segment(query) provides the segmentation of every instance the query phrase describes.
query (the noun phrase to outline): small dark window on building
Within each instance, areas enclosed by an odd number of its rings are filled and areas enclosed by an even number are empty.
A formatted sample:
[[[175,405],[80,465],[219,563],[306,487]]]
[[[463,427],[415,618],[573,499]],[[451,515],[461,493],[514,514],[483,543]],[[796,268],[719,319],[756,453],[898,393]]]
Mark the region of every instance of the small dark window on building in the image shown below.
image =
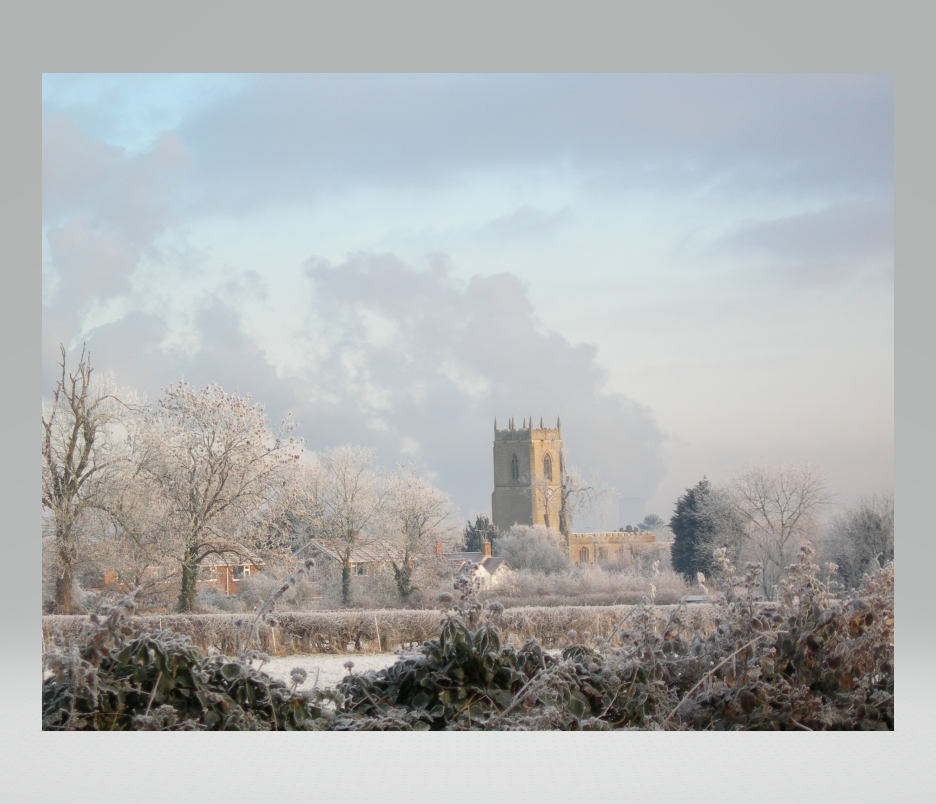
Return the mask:
[[[588,563],[589,559],[589,553],[587,548],[583,547],[580,551],[580,563]]]
[[[511,459],[511,481],[518,481],[520,476],[519,471],[519,461],[515,453]]]
[[[365,576],[368,574],[367,569],[367,565],[363,563],[359,563],[354,566],[355,574],[361,576]]]
[[[551,481],[553,478],[551,457],[547,454],[544,458],[543,465],[543,472],[545,479]]]
[[[241,580],[247,575],[249,575],[249,568],[243,565],[235,565],[233,568],[233,580]]]

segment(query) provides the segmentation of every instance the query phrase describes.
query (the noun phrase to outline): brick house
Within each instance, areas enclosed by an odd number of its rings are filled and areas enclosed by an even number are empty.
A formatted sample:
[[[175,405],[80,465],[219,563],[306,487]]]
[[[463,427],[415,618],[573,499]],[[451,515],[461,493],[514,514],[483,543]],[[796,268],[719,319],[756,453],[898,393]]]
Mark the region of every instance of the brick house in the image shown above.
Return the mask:
[[[206,559],[201,563],[198,585],[199,589],[214,587],[225,595],[237,594],[240,583],[244,579],[261,573],[264,562],[244,549],[239,557],[228,553],[224,557],[212,556]]]

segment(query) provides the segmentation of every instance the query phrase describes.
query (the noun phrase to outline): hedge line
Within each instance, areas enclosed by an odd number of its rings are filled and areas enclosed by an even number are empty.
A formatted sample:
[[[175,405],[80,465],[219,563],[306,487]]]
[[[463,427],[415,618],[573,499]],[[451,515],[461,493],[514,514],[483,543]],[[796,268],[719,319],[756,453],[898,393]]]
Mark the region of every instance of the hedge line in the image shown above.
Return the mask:
[[[434,610],[319,611],[281,613],[275,614],[276,628],[265,627],[260,628],[261,651],[281,656],[315,653],[345,653],[350,645],[354,651],[386,652],[425,641],[434,635],[442,615]],[[504,611],[499,624],[505,641],[514,638],[520,643],[535,636],[544,646],[565,644],[567,631],[607,636],[636,607],[629,605],[612,606],[513,607]],[[134,635],[156,629],[166,629],[189,637],[203,651],[215,650],[228,655],[237,654],[237,621],[249,621],[249,615],[233,614],[177,614],[173,615],[147,615],[131,618]],[[88,619],[87,615],[47,615],[42,618],[43,645],[48,646],[58,634],[70,643]],[[692,605],[687,614],[702,630],[708,626],[712,607]],[[675,606],[662,604],[654,609],[658,625],[663,625]]]

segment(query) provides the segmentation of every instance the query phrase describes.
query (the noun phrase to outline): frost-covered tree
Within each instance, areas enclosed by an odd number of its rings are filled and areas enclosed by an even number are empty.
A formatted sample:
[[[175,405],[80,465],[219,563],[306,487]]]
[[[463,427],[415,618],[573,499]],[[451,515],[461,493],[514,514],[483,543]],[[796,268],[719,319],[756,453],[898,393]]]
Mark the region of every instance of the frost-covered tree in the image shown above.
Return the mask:
[[[765,595],[772,599],[778,583],[794,560],[800,547],[806,542],[814,543],[817,537],[821,512],[833,499],[824,475],[809,463],[780,463],[775,465],[757,464],[742,471],[726,484],[726,491],[735,513],[743,524],[745,535],[740,556],[761,564],[762,588]]]
[[[148,459],[145,469],[148,478],[158,486],[170,540],[168,547],[181,568],[181,584],[178,607],[181,612],[194,610],[199,570],[204,559],[211,555],[231,555],[245,558],[243,551],[287,503],[302,441],[290,435],[296,425],[287,417],[274,431],[262,405],[235,393],[230,395],[215,383],[199,391],[183,381],[166,389],[158,404],[152,424],[158,429],[159,451]]]
[[[346,607],[351,601],[351,555],[364,534],[379,527],[383,510],[383,472],[376,464],[374,450],[350,445],[344,445],[327,450],[315,456],[313,464],[304,470],[301,483],[300,500],[297,506],[312,538],[329,540],[340,556],[342,580],[342,602]]]
[[[42,417],[42,500],[44,527],[53,555],[52,565],[55,574],[54,609],[57,613],[70,614],[73,607],[72,597],[76,569],[92,523],[92,513],[100,513],[126,460],[123,440],[124,428],[137,411],[135,396],[128,390],[117,391],[112,375],[94,376],[89,354],[83,348],[74,372],[68,370],[65,350],[61,347],[61,372],[50,399],[43,402]]]
[[[162,440],[162,429],[156,425],[152,410],[141,404],[136,415],[122,426],[124,458],[108,490],[100,514],[100,538],[95,542],[94,551],[99,576],[115,572],[121,585],[140,589],[140,601],[146,600],[149,591],[178,581],[180,569],[174,548],[177,542],[172,531],[171,501],[166,498],[154,475],[161,455],[166,446]]]
[[[564,544],[564,539],[559,532],[541,525],[532,526],[522,525],[514,525],[505,533],[500,536],[494,546],[494,554],[504,559],[511,569],[545,573],[547,574],[561,572],[570,568],[572,563]]]
[[[433,556],[436,542],[449,543],[456,529],[452,520],[455,509],[448,495],[436,488],[426,479],[419,476],[412,467],[400,466],[385,479],[383,494],[383,533],[393,548],[390,561],[399,595],[405,602],[414,590],[414,578]]]
[[[827,538],[827,556],[838,565],[840,578],[849,589],[859,585],[863,576],[894,559],[895,510],[893,492],[888,492],[862,497],[833,520]]]

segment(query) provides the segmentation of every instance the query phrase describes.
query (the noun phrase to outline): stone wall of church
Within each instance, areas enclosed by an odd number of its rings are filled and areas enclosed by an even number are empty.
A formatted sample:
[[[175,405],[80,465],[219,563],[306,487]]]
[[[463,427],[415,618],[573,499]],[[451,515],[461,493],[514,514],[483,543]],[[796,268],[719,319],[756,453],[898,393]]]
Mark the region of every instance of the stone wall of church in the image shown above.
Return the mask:
[[[514,524],[545,525],[558,529],[563,458],[560,428],[532,427],[526,423],[518,430],[511,419],[507,429],[495,429],[493,453],[494,473],[494,491],[492,495],[492,523],[504,531]],[[545,457],[549,455],[552,478],[545,477]]]

